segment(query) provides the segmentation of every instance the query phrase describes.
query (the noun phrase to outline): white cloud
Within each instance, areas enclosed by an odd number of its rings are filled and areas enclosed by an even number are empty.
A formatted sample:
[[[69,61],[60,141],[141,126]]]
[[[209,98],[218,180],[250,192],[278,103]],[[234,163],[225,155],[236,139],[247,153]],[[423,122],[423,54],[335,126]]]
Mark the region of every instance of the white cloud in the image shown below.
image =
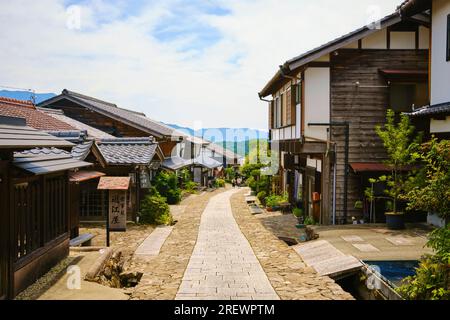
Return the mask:
[[[266,128],[267,119],[266,104],[258,100],[257,93],[276,71],[278,66],[288,59],[367,23],[368,7],[373,4],[374,0],[344,1],[322,0],[309,1],[303,0],[244,0],[218,0],[218,4],[231,12],[227,15],[214,15],[188,10],[190,18],[220,32],[221,38],[210,46],[184,51],[185,47],[196,40],[194,34],[172,41],[161,41],[151,34],[157,25],[172,15],[173,8],[182,4],[176,0],[156,2],[143,7],[131,16],[123,17],[126,2],[120,1],[113,6],[107,1],[82,1],[81,30],[69,30],[66,25],[67,11],[61,0],[22,1],[4,2],[0,3],[0,35],[2,42],[0,53],[0,85],[33,88],[38,91],[59,93],[63,87],[117,103],[121,106],[145,112],[148,116],[161,121],[193,126],[194,121],[201,120],[204,126],[253,127]],[[377,2],[382,14],[390,14],[398,4],[400,0],[382,0]]]

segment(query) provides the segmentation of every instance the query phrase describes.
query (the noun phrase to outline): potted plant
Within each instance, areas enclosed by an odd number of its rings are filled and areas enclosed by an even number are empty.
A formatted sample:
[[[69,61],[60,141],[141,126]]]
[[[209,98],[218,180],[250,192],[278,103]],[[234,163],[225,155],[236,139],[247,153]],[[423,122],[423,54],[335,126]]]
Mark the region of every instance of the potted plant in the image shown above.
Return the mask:
[[[355,200],[354,208],[358,210],[362,210],[363,208],[363,202],[361,200],[357,200],[356,202]]]
[[[303,224],[304,222],[304,214],[303,209],[299,208],[298,209],[297,207],[293,209],[293,215],[297,218],[298,222],[298,224]]]
[[[377,180],[380,182],[385,182],[387,187],[384,192],[388,197],[392,206],[388,207],[385,213],[387,225],[389,229],[404,229],[404,213],[400,208],[400,202],[406,200],[406,196],[408,184],[407,177],[404,170],[418,159],[419,155],[417,151],[420,143],[421,135],[418,135],[414,141],[412,141],[412,136],[414,132],[414,126],[411,125],[408,116],[404,114],[400,115],[400,120],[397,124],[395,118],[396,116],[393,110],[387,110],[386,123],[383,127],[377,125],[376,130],[378,135],[382,140],[388,156],[388,160],[384,163],[390,168],[391,174],[382,176]]]

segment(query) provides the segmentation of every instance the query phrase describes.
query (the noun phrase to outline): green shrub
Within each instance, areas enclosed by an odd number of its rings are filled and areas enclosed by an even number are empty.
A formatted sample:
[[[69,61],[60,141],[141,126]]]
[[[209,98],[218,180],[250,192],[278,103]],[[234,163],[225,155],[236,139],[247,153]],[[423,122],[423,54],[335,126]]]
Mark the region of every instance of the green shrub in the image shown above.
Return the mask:
[[[153,183],[154,186],[160,195],[166,198],[168,204],[178,204],[181,200],[181,191],[178,185],[178,178],[176,174],[162,171],[162,172],[158,173],[156,177],[154,178]]]
[[[308,216],[308,217],[305,218],[304,223],[306,225],[315,225],[316,223],[314,219],[314,218]]]
[[[221,188],[225,187],[225,180],[223,179],[217,178],[214,183],[215,187],[217,188]]]
[[[303,216],[304,214],[303,209],[299,208],[295,208],[291,211],[293,211],[294,216],[299,217]]]
[[[236,178],[236,173],[234,169],[232,168],[226,168],[224,171],[225,178],[226,182],[231,183],[232,179]]]
[[[170,225],[173,223],[173,218],[170,212],[170,208],[166,201],[166,198],[162,197],[158,192],[153,191],[148,195],[141,201],[140,222],[145,224]]]
[[[450,300],[450,224],[447,227],[441,228],[434,231],[430,234],[427,246],[433,249],[435,253],[434,255],[427,255],[422,258],[414,276],[408,277],[403,280],[403,284],[397,290],[405,299],[412,300]]]
[[[271,207],[275,207],[280,205],[280,204],[288,201],[287,195],[271,195],[267,197],[266,196],[265,203],[266,201],[266,206]]]
[[[199,184],[192,181],[188,181],[187,183],[186,181],[183,191],[186,193],[193,194],[197,193],[197,189],[199,185]]]
[[[267,192],[265,191],[260,191],[257,195],[257,197],[262,204],[265,204],[265,199],[267,196]]]

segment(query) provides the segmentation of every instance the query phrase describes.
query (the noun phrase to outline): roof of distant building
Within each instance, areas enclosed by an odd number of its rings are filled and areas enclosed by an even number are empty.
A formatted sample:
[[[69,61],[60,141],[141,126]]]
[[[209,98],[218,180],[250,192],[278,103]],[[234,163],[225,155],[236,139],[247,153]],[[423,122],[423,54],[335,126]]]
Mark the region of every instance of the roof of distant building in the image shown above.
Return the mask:
[[[85,95],[64,89],[61,94],[38,104],[39,107],[46,107],[59,100],[66,99],[94,111],[138,129],[148,133],[153,136],[160,138],[165,137],[165,138],[172,137],[175,139],[179,139],[179,133],[172,128],[152,119],[148,118],[142,113],[121,108],[120,108],[115,104]]]
[[[42,112],[37,110],[36,108],[31,102],[1,97],[0,98],[0,115],[4,116],[24,118],[26,121],[26,125],[33,128],[44,131],[56,130],[61,131],[71,131],[76,129],[68,124],[58,120]]]

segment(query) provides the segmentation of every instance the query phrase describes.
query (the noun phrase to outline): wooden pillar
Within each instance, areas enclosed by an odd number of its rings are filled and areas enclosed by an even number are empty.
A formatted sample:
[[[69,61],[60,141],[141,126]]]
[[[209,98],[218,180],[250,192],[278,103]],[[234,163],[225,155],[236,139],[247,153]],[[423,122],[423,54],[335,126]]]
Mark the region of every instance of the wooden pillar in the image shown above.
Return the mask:
[[[331,216],[331,187],[330,189],[331,183],[331,160],[329,155],[324,154],[322,158],[322,164],[321,199],[322,197],[321,206],[321,219],[320,223],[324,225],[329,225]]]

